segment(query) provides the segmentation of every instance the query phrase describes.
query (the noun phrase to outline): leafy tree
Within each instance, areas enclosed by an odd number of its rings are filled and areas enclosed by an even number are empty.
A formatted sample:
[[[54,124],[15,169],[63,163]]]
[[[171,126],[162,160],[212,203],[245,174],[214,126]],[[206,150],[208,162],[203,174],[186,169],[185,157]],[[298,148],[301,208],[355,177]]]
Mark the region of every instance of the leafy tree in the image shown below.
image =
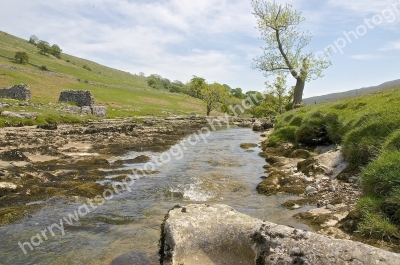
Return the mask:
[[[147,78],[147,82],[149,86],[156,89],[160,89],[171,90],[172,84],[170,80],[161,76],[156,74],[152,74]]]
[[[180,86],[183,87],[184,86],[183,82],[182,82],[178,80],[175,80],[171,83],[174,85]]]
[[[244,95],[241,88],[235,88],[234,90],[233,88],[231,92],[232,96],[233,96],[237,98],[242,99],[244,98]]]
[[[17,53],[16,51],[15,58],[15,59],[19,61],[21,65],[23,63],[28,63],[29,61],[29,57],[27,53],[26,52],[22,52],[18,51]]]
[[[279,104],[278,110],[279,108],[279,113],[282,114],[284,109],[285,101],[285,97],[287,93],[286,80],[287,79],[283,76],[278,76],[275,80],[272,85],[266,83],[267,85],[268,90],[272,93],[275,94],[278,100],[278,106]]]
[[[206,103],[206,113],[208,117],[213,109],[225,111],[228,110],[227,105],[227,100],[229,99],[229,95],[225,86],[217,83],[211,84],[207,84],[205,79],[197,76],[193,76],[188,85],[189,91],[189,95],[196,98],[200,99]]]
[[[231,94],[232,90],[232,89],[229,85],[225,84],[222,85],[224,86],[227,93],[230,94]]]
[[[178,80],[176,80],[171,83],[170,92],[175,93],[184,93],[186,89],[184,84],[180,81]]]
[[[183,90],[181,86],[179,86],[172,84],[169,90],[169,91],[173,93],[182,93],[183,91]]]
[[[254,106],[250,109],[250,112],[253,116],[257,118],[268,117],[276,116],[278,113],[277,108],[278,102],[277,97],[275,97],[273,93],[269,93],[264,95],[265,97],[263,101],[259,104]]]
[[[50,53],[51,49],[51,48],[48,42],[44,41],[39,41],[38,45],[37,43],[37,48],[38,48],[40,53],[46,55],[44,54]]]
[[[261,93],[257,91],[250,91],[252,90],[245,92],[245,97],[250,99],[254,105],[259,106],[264,99]]]
[[[60,59],[61,57],[62,50],[61,49],[57,44],[54,44],[51,46],[50,53],[53,55],[57,58]]]
[[[159,88],[159,79],[154,75],[150,75],[148,78],[147,82],[150,87],[157,89]]]
[[[165,78],[162,78],[161,81],[161,83],[164,89],[169,90],[170,90],[172,85],[169,79]]]
[[[189,95],[193,97],[201,99],[202,95],[201,94],[201,90],[202,90],[207,86],[208,86],[204,78],[193,76],[189,83]]]
[[[200,91],[201,98],[200,99],[204,101],[206,104],[206,113],[208,117],[213,109],[219,110],[222,108],[217,108],[222,106],[224,106],[223,105],[229,96],[229,95],[226,91],[225,87],[223,85],[216,83],[208,85],[208,84],[203,85]]]
[[[311,41],[311,34],[307,32],[300,32],[298,26],[304,19],[299,12],[292,10],[292,6],[288,4],[277,4],[276,1],[262,0],[252,0],[253,13],[257,19],[257,26],[266,45],[263,56],[258,57],[254,59],[253,68],[262,71],[266,77],[273,74],[286,75],[291,74],[296,81],[292,107],[302,104],[302,99],[305,83],[323,76],[322,71],[331,65],[330,61],[323,59],[330,54],[330,50],[325,51],[324,58],[317,58],[313,52],[305,52],[304,49]]]
[[[39,40],[37,36],[33,35],[32,35],[29,40],[29,43],[36,45],[38,44]]]

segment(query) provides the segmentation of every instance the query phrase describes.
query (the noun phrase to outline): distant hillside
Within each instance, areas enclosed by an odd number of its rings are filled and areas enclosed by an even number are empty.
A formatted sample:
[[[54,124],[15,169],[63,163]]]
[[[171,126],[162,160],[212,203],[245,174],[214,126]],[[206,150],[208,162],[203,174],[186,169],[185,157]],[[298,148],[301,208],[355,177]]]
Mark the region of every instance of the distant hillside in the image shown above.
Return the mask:
[[[118,116],[130,116],[184,114],[191,113],[205,114],[205,104],[201,101],[183,94],[171,93],[164,90],[154,89],[148,86],[146,77],[133,74],[101,65],[97,63],[70,55],[62,53],[60,60],[53,56],[40,54],[36,46],[28,42],[28,38],[24,39],[0,31],[0,88],[9,87],[15,84],[23,83],[30,86],[33,96],[33,101],[46,103],[58,101],[59,94],[63,89],[82,90],[90,90],[99,104],[108,106],[111,117]],[[30,64],[19,64],[13,59],[17,51],[28,53]],[[50,71],[40,70],[43,65]],[[62,48],[62,43],[57,43]]]
[[[346,92],[335,93],[303,99],[303,102],[307,105],[311,105],[317,103],[317,104],[331,101],[339,99],[342,99],[350,97],[372,93],[380,90],[393,87],[400,86],[400,79],[396,80],[390,81],[377,86],[366,87],[358,89],[346,91]]]

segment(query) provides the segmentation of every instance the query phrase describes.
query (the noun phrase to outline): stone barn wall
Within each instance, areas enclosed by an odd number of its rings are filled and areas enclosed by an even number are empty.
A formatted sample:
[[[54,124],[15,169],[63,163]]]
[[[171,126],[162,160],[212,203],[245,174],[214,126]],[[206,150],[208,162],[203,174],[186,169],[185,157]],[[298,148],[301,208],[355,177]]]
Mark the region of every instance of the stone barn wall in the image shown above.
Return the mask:
[[[83,91],[67,90],[63,90],[60,95],[59,100],[61,102],[72,102],[76,103],[78,107],[89,106],[93,106],[95,103],[94,98],[92,95],[90,91]]]
[[[13,98],[11,99],[22,100],[31,100],[32,98],[31,92],[29,86],[24,84],[18,84],[20,85],[15,85],[9,88],[0,89],[0,97]]]
[[[91,114],[98,117],[107,117],[107,107],[103,106],[95,106],[95,101],[90,91],[63,90],[60,95],[59,102],[73,102],[77,104],[77,107],[71,106],[66,111],[72,114],[76,114],[87,115]]]

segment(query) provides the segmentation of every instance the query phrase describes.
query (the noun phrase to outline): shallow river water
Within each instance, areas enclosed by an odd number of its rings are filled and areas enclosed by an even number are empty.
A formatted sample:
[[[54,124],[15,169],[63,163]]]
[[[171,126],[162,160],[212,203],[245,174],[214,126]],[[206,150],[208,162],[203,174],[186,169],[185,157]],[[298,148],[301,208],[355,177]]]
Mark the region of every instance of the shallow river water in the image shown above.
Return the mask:
[[[260,219],[304,229],[309,228],[298,223],[291,217],[297,211],[290,211],[279,206],[286,200],[293,197],[282,195],[268,197],[257,194],[255,187],[261,182],[260,177],[265,175],[263,167],[265,160],[257,154],[262,150],[258,147],[245,150],[240,148],[240,143],[259,143],[259,134],[243,128],[232,128],[212,132],[205,141],[201,139],[194,145],[186,143],[181,155],[171,156],[170,161],[157,167],[158,173],[137,179],[131,187],[131,191],[122,192],[95,209],[88,206],[90,213],[76,221],[71,219],[71,225],[62,220],[64,236],[59,228],[53,226],[54,237],[48,231],[45,238],[41,231],[55,223],[60,226],[60,219],[77,210],[84,202],[70,199],[53,198],[47,201],[43,209],[20,223],[0,228],[0,264],[159,264],[157,255],[160,226],[167,211],[177,204],[204,203],[211,204],[220,203],[230,205],[238,211]],[[132,152],[120,159],[134,158],[140,155],[155,156],[159,154],[148,152]],[[124,165],[123,169],[141,168],[141,164]],[[25,243],[26,255],[18,243],[30,242],[33,250]],[[81,214],[86,212],[85,208],[80,208]]]

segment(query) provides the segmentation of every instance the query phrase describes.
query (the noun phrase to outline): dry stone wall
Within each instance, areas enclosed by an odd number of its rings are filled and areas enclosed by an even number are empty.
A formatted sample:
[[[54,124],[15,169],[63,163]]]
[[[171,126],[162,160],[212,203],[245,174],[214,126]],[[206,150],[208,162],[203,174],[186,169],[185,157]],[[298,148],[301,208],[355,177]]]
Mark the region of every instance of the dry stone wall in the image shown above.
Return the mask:
[[[9,88],[0,89],[0,97],[13,98],[11,99],[22,100],[31,100],[32,98],[31,92],[29,86],[24,84],[18,84],[20,85],[15,85]]]
[[[90,91],[63,90],[60,95],[59,100],[61,102],[74,102],[78,107],[70,106],[68,113],[77,114],[79,113],[83,115],[87,115],[91,114],[98,117],[107,117],[107,108],[104,106],[95,106],[95,101]]]
[[[90,91],[83,91],[67,90],[63,90],[60,95],[59,100],[61,102],[72,102],[76,103],[78,107],[89,106],[93,106],[95,103],[94,98],[92,95]]]

